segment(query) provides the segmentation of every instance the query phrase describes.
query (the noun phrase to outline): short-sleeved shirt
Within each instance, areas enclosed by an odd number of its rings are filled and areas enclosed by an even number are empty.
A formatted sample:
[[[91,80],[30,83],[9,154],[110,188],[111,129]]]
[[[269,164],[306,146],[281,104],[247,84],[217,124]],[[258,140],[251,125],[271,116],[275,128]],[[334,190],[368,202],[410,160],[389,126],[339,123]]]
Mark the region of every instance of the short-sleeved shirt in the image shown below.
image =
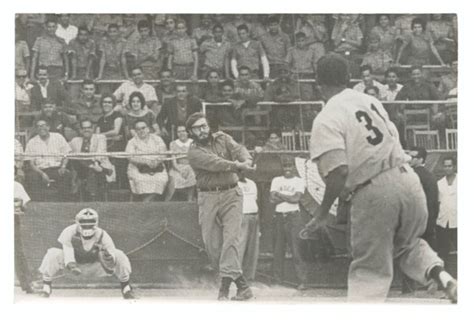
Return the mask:
[[[153,101],[158,101],[154,87],[148,84],[144,83],[139,87],[132,81],[125,81],[114,93],[115,98],[118,100],[122,100],[122,104],[124,107],[128,106],[129,97],[133,92],[137,91],[142,93],[144,97],[146,102]]]
[[[446,228],[449,223],[449,228],[457,228],[457,176],[453,181],[451,185],[448,184],[446,177],[444,177],[438,181],[439,199],[440,204],[439,213],[437,221],[437,225]]]
[[[243,182],[239,180],[238,185],[242,191],[243,195],[243,214],[256,213],[258,212],[257,197],[257,187],[254,181],[251,180],[247,178],[246,177],[245,182]]]
[[[367,65],[371,66],[373,74],[378,75],[382,75],[390,68],[393,61],[392,55],[388,51],[379,50],[375,52],[368,52],[365,54],[361,65]]]
[[[87,118],[93,122],[94,124],[103,116],[103,112],[102,108],[100,104],[100,98],[96,97],[89,101],[82,97],[72,103],[73,112],[77,116],[78,120]]]
[[[292,196],[298,193],[304,193],[305,189],[305,185],[304,180],[298,177],[287,178],[283,176],[278,176],[280,177],[275,177],[272,181],[270,191],[273,192],[278,192],[288,196]],[[300,209],[299,203],[280,202],[282,203],[277,204],[275,208],[276,212],[283,213],[295,211],[299,211]]]
[[[390,89],[388,85],[384,85],[384,89],[386,94],[386,101],[395,101],[398,94],[403,87],[404,86],[400,84],[396,84],[396,88],[394,90]]]
[[[77,62],[77,68],[86,68],[88,64],[90,58],[96,58],[96,45],[93,39],[89,39],[84,43],[82,43],[75,38],[69,44],[68,51],[76,56]]]
[[[281,32],[273,36],[270,32],[265,33],[260,39],[260,40],[265,51],[270,64],[287,64],[285,59],[287,55],[289,49],[291,45],[290,37],[285,33]]]
[[[55,111],[50,117],[46,116],[42,111],[36,118],[35,116],[35,122],[38,120],[44,120],[49,124],[50,128],[50,132],[60,133],[58,134],[64,135],[65,128],[74,128],[77,124],[65,113],[61,111]]]
[[[247,45],[241,42],[236,44],[233,48],[231,53],[231,57],[237,61],[237,67],[244,66],[248,67],[253,71],[259,71],[260,59],[261,57],[265,56],[265,52],[262,45],[260,41],[252,40],[247,41]]]
[[[407,60],[409,64],[429,64],[431,55],[431,45],[434,41],[428,33],[423,33],[420,35],[416,35],[412,34],[407,36],[405,40],[407,46],[408,52],[408,56]]]
[[[51,66],[63,66],[63,56],[67,51],[67,47],[66,43],[62,38],[56,37],[41,36],[37,38],[33,46],[32,50],[38,52],[38,65]]]
[[[357,24],[351,24],[343,31],[341,31],[341,25],[336,23],[333,30],[332,37],[333,39],[338,35],[348,40],[354,41],[358,41],[362,40],[364,36],[361,30]],[[340,42],[334,50],[336,52],[341,52],[358,50],[361,48],[347,42]]]
[[[160,40],[153,36],[149,36],[144,39],[138,38],[129,40],[126,45],[124,51],[125,54],[129,53],[135,57],[139,63],[137,63],[141,66],[153,66],[158,64],[160,54],[160,50],[162,46]]]
[[[204,56],[204,60],[203,64],[208,67],[212,69],[220,70],[224,67],[225,57],[228,56],[231,50],[231,46],[230,42],[224,41],[218,44],[214,39],[210,39],[203,42],[200,47],[200,51]]]
[[[123,52],[126,45],[126,40],[120,37],[117,41],[113,41],[107,37],[99,44],[98,52],[99,51],[104,55],[105,61],[105,66],[109,68],[115,69],[119,69],[121,65],[121,57]]]
[[[123,119],[123,115],[119,112],[118,111],[114,111],[111,115],[107,116],[102,116],[97,122],[97,126],[100,130],[101,134],[102,133],[108,132],[114,129],[115,125],[115,121],[118,117],[119,118]],[[122,130],[120,131],[123,131],[123,127],[122,125]],[[123,132],[119,133],[123,135]]]
[[[19,41],[15,43],[15,69],[18,70],[27,70],[25,64],[25,59],[29,59],[30,55],[30,52],[27,44],[26,41]]]
[[[55,35],[60,38],[61,38],[68,44],[76,37],[78,33],[78,29],[77,27],[73,25],[69,25],[69,26],[65,28],[60,24],[58,24]]]
[[[194,61],[193,52],[196,52],[198,49],[198,47],[195,39],[188,37],[178,37],[170,41],[168,49],[169,54],[173,55],[173,63],[177,65],[185,65],[192,64]]]
[[[23,186],[19,182],[15,181],[14,182],[14,198],[16,199],[20,199],[22,200],[22,204],[23,206],[31,200],[29,196],[26,192]]]
[[[43,169],[61,166],[62,156],[70,152],[71,152],[71,148],[62,135],[54,132],[50,132],[50,136],[46,141],[41,139],[38,135],[29,140],[26,146],[25,155],[34,154],[47,154],[58,155],[58,157],[37,157],[32,160],[33,162],[38,168]]]
[[[381,26],[376,26],[374,27],[373,27],[370,33],[378,35],[380,38],[380,48],[385,51],[392,53],[394,52],[396,42],[397,32],[395,27],[393,26],[388,26],[388,28],[384,30]]]
[[[295,73],[315,73],[316,65],[318,58],[316,55],[315,51],[308,47],[304,49],[300,49],[296,47],[290,47],[286,59],[289,65],[292,72]]]
[[[352,191],[356,186],[364,183],[386,170],[399,166],[408,160],[400,144],[397,130],[395,126],[389,119],[388,115],[383,106],[376,98],[356,91],[352,89],[346,89],[332,97],[314,120],[310,142],[310,149],[311,159],[317,159],[327,152],[337,150],[344,150],[349,171],[345,187]]]

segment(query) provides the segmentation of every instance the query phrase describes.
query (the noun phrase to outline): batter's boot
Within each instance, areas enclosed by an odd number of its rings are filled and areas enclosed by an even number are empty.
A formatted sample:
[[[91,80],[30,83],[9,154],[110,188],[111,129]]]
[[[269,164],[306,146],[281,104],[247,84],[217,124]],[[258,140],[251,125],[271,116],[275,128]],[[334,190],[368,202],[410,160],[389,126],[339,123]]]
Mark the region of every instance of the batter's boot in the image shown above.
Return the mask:
[[[45,298],[49,298],[52,292],[52,283],[49,281],[43,281],[43,287],[41,291],[39,292],[40,296]]]
[[[219,289],[218,297],[217,299],[221,301],[224,300],[228,300],[229,298],[229,292],[230,286],[233,280],[229,277],[222,277],[221,281],[221,285]]]
[[[122,295],[124,299],[129,300],[137,299],[134,293],[132,288],[128,282],[122,282],[121,284],[122,290],[121,288]]]
[[[453,280],[448,281],[447,285],[446,286],[443,290],[448,299],[453,303],[457,303],[457,281],[453,279]]]
[[[236,295],[232,298],[232,300],[239,301],[249,300],[249,299],[253,298],[253,294],[244,277],[242,276],[241,276],[235,280],[236,285],[237,287],[237,291]]]

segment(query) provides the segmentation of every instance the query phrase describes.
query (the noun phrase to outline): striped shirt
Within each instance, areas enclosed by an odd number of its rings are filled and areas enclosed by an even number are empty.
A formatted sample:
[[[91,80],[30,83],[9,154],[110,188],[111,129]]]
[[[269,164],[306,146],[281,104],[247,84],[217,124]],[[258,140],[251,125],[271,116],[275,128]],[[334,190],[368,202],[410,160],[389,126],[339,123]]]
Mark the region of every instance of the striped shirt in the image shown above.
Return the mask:
[[[32,50],[38,53],[38,65],[51,66],[63,66],[63,56],[66,52],[66,42],[62,39],[58,37],[41,36],[37,38],[33,46]]]
[[[179,65],[185,65],[192,64],[194,61],[193,52],[197,51],[198,47],[195,39],[188,36],[184,37],[180,37],[173,39],[170,41],[168,50],[169,54],[173,55],[173,63]]]

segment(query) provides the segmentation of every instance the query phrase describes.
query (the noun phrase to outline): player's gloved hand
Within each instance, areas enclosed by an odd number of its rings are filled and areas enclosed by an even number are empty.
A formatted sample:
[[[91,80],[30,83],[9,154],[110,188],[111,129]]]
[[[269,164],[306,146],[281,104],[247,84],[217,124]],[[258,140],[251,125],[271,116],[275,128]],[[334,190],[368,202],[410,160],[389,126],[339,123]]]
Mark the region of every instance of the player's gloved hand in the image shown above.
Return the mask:
[[[69,262],[66,267],[73,275],[78,276],[82,273],[81,269],[79,268],[75,262]]]

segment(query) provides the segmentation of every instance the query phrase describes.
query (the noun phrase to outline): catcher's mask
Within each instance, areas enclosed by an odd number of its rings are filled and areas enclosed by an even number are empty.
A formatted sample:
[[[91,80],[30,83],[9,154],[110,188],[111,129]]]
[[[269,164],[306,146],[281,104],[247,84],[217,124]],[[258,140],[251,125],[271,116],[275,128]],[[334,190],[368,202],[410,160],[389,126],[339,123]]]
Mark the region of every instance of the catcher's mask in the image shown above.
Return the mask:
[[[79,232],[84,239],[89,239],[93,237],[96,231],[98,224],[98,212],[93,209],[89,208],[85,208],[80,211],[76,216],[75,220],[78,227]]]

